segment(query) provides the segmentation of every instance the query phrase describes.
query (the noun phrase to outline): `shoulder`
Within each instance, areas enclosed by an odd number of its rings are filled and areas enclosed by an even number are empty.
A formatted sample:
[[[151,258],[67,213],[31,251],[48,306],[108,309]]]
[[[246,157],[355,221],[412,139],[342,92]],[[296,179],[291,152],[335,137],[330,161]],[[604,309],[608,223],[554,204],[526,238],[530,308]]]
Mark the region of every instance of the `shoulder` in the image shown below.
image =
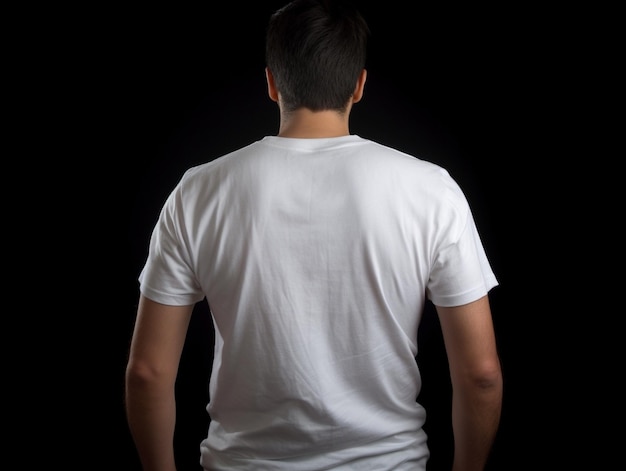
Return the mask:
[[[389,174],[400,183],[404,183],[411,186],[415,190],[419,189],[432,195],[433,200],[448,200],[451,204],[465,203],[465,196],[457,181],[453,178],[446,168],[432,161],[426,159],[418,155],[409,153],[379,142],[363,139],[363,148],[368,159],[377,169],[381,175]]]
[[[411,171],[412,176],[416,173],[422,174],[427,177],[445,180],[449,180],[450,176],[445,168],[417,154],[412,154],[407,152],[383,143],[363,138],[361,138],[362,148],[367,155],[374,158],[379,157],[387,165],[394,165],[398,166],[404,170]]]
[[[251,158],[259,152],[259,149],[263,147],[262,141],[256,141],[224,154],[220,155],[195,166],[189,168],[183,173],[178,186],[189,189],[196,187],[197,185],[204,186],[209,182],[213,183],[224,180],[225,176],[230,175],[239,170],[245,169]]]

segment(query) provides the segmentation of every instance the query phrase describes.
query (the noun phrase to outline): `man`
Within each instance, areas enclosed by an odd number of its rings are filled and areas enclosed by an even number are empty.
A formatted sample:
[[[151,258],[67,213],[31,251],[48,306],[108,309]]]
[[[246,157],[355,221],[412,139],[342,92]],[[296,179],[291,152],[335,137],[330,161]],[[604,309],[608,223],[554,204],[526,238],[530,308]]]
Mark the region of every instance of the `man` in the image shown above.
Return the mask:
[[[213,317],[216,338],[208,410],[211,419],[208,434],[200,448],[200,463],[205,470],[425,470],[430,455],[423,427],[427,414],[416,400],[422,384],[417,365],[417,332],[425,302],[430,299],[436,307],[446,346],[453,389],[452,415],[454,438],[453,471],[483,470],[499,424],[502,396],[502,379],[488,295],[496,283],[465,196],[443,168],[352,134],[349,130],[349,113],[363,96],[368,26],[356,10],[338,1],[294,0],[270,18],[266,40],[266,75],[269,98],[277,103],[280,113],[279,133],[188,170],[165,202],[151,239],[148,257],[140,276],[140,298],[126,374],[126,403],[129,425],[145,471],[176,470],[173,443],[176,405],[174,389],[180,357],[194,305],[206,298]]]

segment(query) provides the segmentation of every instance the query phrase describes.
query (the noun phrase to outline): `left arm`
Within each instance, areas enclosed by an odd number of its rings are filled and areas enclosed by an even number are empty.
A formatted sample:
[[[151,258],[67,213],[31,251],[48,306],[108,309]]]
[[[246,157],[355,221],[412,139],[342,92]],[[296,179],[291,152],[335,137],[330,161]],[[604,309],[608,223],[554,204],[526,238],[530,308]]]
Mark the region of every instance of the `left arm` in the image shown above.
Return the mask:
[[[144,471],[176,471],[173,443],[176,416],[175,385],[180,359],[193,309],[193,305],[181,306],[171,306],[160,304],[140,295],[139,304],[126,370],[125,393],[125,404],[128,422]]]

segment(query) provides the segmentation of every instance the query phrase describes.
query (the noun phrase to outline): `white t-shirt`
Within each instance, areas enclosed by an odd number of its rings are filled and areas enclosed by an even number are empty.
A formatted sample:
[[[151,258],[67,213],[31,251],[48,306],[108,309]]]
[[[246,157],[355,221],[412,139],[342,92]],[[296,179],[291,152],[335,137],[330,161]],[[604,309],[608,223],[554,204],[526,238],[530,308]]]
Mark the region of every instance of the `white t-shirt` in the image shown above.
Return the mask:
[[[416,362],[418,328],[426,297],[441,306],[462,305],[484,296],[497,282],[485,254],[466,198],[454,180],[441,167],[355,135],[334,138],[298,139],[269,136],[231,153],[188,170],[165,203],[153,233],[147,262],[140,276],[140,290],[145,296],[163,304],[184,305],[207,299],[215,323],[216,337],[208,410],[211,420],[207,439],[201,444],[201,462],[206,469],[251,470],[405,469],[424,470],[428,452],[424,431],[425,411],[416,401],[422,383]]]

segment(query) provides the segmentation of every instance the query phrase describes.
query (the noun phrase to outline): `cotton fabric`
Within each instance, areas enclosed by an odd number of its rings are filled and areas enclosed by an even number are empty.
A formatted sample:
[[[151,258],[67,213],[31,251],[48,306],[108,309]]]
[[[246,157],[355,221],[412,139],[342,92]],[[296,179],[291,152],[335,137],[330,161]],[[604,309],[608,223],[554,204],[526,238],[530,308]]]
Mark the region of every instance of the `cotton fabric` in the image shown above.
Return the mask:
[[[148,258],[139,278],[141,293],[159,303],[175,305],[193,304],[207,298],[216,332],[208,411],[211,420],[207,438],[201,443],[201,462],[206,470],[424,470],[429,452],[422,427],[427,414],[416,401],[422,382],[415,358],[418,352],[417,331],[426,299],[444,307],[465,304],[482,297],[498,284],[481,242],[467,199],[449,173],[439,166],[356,135],[333,138],[302,139],[267,136],[240,149],[186,171],[164,205],[151,237]]]

